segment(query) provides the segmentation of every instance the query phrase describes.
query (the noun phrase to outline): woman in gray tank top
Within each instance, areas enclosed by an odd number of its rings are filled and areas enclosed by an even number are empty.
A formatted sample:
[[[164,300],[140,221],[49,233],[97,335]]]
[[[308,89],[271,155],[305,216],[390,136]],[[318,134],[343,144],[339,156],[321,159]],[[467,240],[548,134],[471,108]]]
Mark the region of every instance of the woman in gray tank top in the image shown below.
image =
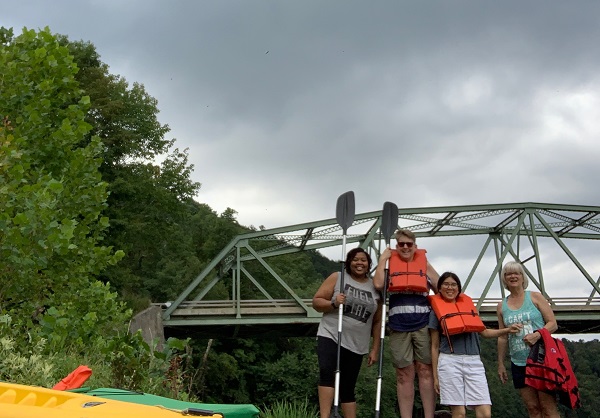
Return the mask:
[[[344,288],[340,289],[340,280],[341,272],[332,273],[322,284],[313,297],[312,307],[323,314],[317,333],[317,351],[319,363],[319,379],[318,390],[321,418],[329,418],[335,392],[335,374],[337,367],[338,321],[338,306],[343,303],[343,312],[340,357],[340,377],[339,398],[344,418],[356,418],[356,408],[355,387],[364,354],[368,354],[368,366],[378,362],[381,326],[381,296],[375,288],[369,275],[372,262],[368,253],[359,247],[348,251],[344,266]],[[369,351],[371,337],[373,337],[373,345]]]

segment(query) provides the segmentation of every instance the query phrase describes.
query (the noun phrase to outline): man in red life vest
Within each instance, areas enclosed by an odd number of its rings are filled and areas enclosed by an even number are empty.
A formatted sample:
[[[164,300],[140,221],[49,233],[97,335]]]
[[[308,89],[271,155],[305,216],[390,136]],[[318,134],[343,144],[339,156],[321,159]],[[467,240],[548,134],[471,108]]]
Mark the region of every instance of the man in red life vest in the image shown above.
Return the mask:
[[[397,393],[401,418],[412,418],[414,399],[414,378],[418,375],[418,382],[425,418],[434,418],[436,401],[431,360],[431,342],[428,326],[430,307],[427,297],[430,289],[437,293],[436,284],[440,276],[431,265],[424,259],[426,251],[417,249],[415,233],[402,229],[395,232],[397,243],[395,253],[388,247],[383,252],[379,260],[373,280],[375,286],[379,291],[384,288],[386,260],[390,259],[390,283],[397,276],[403,279],[396,282],[405,284],[395,285],[389,297],[389,308],[390,347],[397,378]],[[415,290],[415,286],[422,282],[423,276],[426,276],[426,289]],[[399,266],[398,271],[393,271],[392,264]]]

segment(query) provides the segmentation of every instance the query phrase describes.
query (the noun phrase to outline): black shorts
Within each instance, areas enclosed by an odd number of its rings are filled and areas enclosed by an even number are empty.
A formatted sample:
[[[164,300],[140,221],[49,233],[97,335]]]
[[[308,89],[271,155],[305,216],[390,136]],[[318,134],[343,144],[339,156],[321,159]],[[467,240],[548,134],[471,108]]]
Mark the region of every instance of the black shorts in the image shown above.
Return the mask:
[[[339,397],[340,403],[356,402],[355,393],[355,386],[362,363],[363,355],[357,354],[341,347],[340,352],[340,380]],[[319,336],[317,340],[317,351],[320,375],[319,376],[319,386],[335,387],[335,372],[337,368],[337,343],[329,338]]]
[[[525,385],[526,370],[526,366],[518,366],[511,362],[511,371],[513,383],[515,389],[520,389],[531,386]],[[552,394],[555,392],[543,390],[546,393]]]
[[[511,371],[513,383],[515,389],[521,389],[526,387],[525,382],[525,371],[526,367],[524,366],[518,366],[511,362]]]

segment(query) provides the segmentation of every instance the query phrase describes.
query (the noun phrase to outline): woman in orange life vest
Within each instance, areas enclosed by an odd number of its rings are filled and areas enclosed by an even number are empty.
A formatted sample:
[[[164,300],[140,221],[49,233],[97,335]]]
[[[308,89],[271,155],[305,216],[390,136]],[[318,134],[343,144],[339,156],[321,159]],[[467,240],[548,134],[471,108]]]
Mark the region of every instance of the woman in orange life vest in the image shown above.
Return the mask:
[[[558,327],[554,314],[548,302],[541,293],[527,290],[528,280],[523,267],[520,263],[512,261],[505,264],[501,272],[501,278],[504,286],[510,293],[497,307],[498,322],[500,327],[507,325],[518,323],[522,325],[522,331],[516,335],[504,336],[498,339],[498,373],[501,381],[505,384],[508,379],[506,368],[504,363],[508,347],[510,348],[511,372],[514,387],[518,390],[531,418],[552,417],[560,417],[555,395],[534,389],[525,385],[525,366],[530,349],[541,337],[540,333],[534,330],[545,328],[551,333],[556,331]]]
[[[475,307],[469,297],[461,293],[462,289],[460,280],[457,275],[451,272],[445,272],[440,276],[437,286],[439,293],[429,297],[433,309],[430,315],[431,351],[435,390],[440,396],[440,404],[451,406],[452,418],[465,417],[467,407],[473,408],[477,418],[491,417],[491,402],[484,367],[480,357],[480,346],[479,335],[490,338],[519,332],[520,324],[513,324],[510,328],[494,329],[487,329],[479,317]]]

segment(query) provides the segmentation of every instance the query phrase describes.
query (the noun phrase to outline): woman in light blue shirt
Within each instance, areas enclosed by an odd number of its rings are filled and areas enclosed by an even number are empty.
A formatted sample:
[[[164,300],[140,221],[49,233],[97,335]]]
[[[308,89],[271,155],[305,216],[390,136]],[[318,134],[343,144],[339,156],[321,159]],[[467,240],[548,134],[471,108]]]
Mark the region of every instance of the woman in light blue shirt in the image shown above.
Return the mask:
[[[500,275],[505,288],[511,293],[497,306],[497,312],[500,329],[519,322],[523,326],[520,333],[498,337],[498,372],[502,383],[506,383],[508,377],[504,361],[508,348],[510,349],[511,369],[512,378],[514,387],[518,390],[530,417],[540,418],[545,417],[559,418],[556,398],[554,394],[540,391],[525,385],[525,368],[530,349],[541,337],[540,333],[535,331],[545,327],[550,333],[555,332],[558,328],[554,314],[548,302],[541,293],[527,290],[528,280],[522,265],[513,261],[505,264]]]

